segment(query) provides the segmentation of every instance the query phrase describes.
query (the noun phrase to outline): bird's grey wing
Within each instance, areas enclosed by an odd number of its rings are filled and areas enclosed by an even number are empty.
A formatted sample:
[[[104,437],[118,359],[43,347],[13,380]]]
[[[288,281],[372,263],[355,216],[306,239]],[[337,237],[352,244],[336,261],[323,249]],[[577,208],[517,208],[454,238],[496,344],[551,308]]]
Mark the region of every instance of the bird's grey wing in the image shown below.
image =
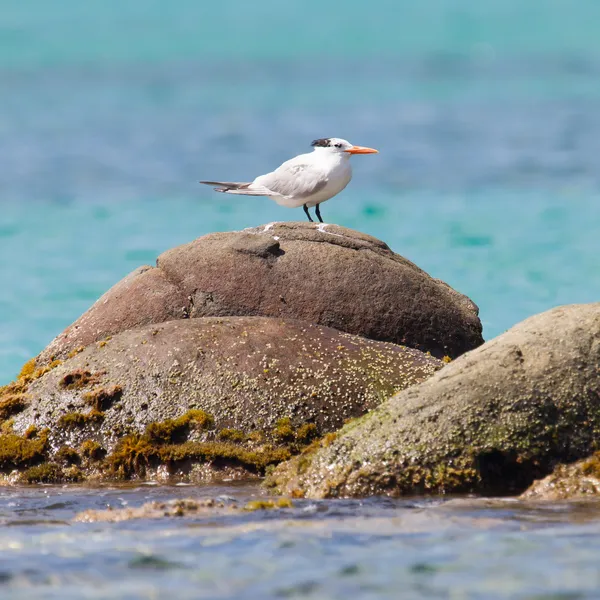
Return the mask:
[[[300,198],[309,197],[323,189],[328,184],[328,178],[321,170],[310,164],[297,163],[293,164],[284,164],[276,170],[255,180],[255,183],[259,184],[280,195],[291,198]]]

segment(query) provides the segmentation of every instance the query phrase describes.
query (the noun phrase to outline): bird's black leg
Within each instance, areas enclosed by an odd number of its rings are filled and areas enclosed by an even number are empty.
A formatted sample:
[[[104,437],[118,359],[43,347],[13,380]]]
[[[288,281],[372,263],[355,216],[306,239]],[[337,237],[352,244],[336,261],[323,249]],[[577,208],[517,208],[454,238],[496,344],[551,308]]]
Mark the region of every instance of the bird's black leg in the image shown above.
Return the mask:
[[[312,219],[308,209],[307,204],[304,204],[303,207],[304,211],[308,218],[310,222],[314,222],[313,219]]]
[[[317,204],[315,209],[316,215],[321,223],[323,223],[324,222],[321,216],[320,211],[320,206],[321,205]]]

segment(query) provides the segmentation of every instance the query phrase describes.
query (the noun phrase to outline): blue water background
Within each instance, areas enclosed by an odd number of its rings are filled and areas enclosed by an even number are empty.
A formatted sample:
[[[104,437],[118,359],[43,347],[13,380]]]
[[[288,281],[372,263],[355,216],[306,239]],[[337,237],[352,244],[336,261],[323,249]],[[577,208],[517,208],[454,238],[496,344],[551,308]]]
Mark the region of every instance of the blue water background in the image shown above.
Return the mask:
[[[503,0],[347,1],[286,3],[273,0],[207,2],[128,0],[83,3],[72,0],[1,0],[0,11],[0,381],[11,379],[24,361],[34,355],[116,281],[140,264],[153,263],[160,252],[214,230],[240,229],[276,220],[303,220],[303,212],[279,207],[266,199],[225,197],[197,184],[203,178],[246,180],[307,149],[315,137],[338,136],[381,149],[380,155],[354,158],[355,178],[345,192],[322,207],[325,220],[373,234],[432,274],[472,297],[479,306],[488,340],[525,317],[562,303],[599,301],[600,157],[600,4],[594,0]]]

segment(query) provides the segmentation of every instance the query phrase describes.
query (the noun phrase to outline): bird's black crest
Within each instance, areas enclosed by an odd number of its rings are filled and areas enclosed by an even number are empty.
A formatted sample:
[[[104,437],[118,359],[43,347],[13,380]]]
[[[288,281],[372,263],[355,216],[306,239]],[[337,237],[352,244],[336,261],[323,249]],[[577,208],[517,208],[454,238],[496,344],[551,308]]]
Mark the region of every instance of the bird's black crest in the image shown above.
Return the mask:
[[[322,138],[314,140],[311,144],[311,146],[316,147],[329,147],[331,144],[331,139],[329,138]]]

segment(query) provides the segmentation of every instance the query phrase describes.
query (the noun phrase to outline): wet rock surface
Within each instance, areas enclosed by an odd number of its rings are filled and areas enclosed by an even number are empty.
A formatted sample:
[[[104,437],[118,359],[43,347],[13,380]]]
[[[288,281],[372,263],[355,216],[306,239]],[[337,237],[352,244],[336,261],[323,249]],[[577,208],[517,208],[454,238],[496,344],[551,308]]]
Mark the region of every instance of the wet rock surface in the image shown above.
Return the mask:
[[[367,415],[348,424],[335,436],[326,437],[318,446],[279,466],[268,479],[268,484],[282,492],[313,497],[361,496],[377,494],[396,495],[433,492],[476,492],[494,494],[520,493],[536,479],[547,475],[558,463],[575,461],[589,455],[596,450],[600,429],[600,303],[560,307],[527,319],[504,334],[456,360],[424,383],[400,393]]]
[[[29,364],[17,382],[3,389],[0,407],[5,406],[4,434],[0,436],[0,468],[6,475],[16,468],[19,481],[76,481],[88,478],[150,478],[204,481],[221,478],[237,479],[264,474],[266,467],[286,459],[320,437],[341,427],[345,420],[364,414],[396,391],[420,382],[433,374],[444,363],[413,349],[371,340],[299,321],[253,317],[181,319],[135,328],[92,344],[63,362],[57,361],[42,369]]]
[[[83,315],[54,340],[39,357],[40,366],[64,358],[72,351],[134,327],[176,319],[217,316],[265,316],[300,319],[377,340],[391,342],[431,352],[436,357],[455,357],[483,343],[478,310],[473,302],[444,283],[431,277],[408,260],[391,251],[385,243],[367,235],[334,225],[303,223],[275,223],[243,231],[211,234],[166,252],[159,257],[156,267],[144,266],[134,271],[105,294]]]
[[[203,499],[185,498],[162,501],[155,501],[146,503],[138,507],[104,510],[88,510],[80,512],[74,517],[73,521],[86,523],[109,522],[120,522],[138,519],[189,518],[232,515],[248,512],[289,509],[293,507],[293,501],[283,498],[253,500],[241,505],[233,498],[216,498]]]
[[[555,500],[563,500],[597,498],[600,496],[600,453],[596,453],[590,457],[572,464],[559,464],[552,473],[546,477],[533,483],[520,497],[526,500],[538,500],[542,501]]]

